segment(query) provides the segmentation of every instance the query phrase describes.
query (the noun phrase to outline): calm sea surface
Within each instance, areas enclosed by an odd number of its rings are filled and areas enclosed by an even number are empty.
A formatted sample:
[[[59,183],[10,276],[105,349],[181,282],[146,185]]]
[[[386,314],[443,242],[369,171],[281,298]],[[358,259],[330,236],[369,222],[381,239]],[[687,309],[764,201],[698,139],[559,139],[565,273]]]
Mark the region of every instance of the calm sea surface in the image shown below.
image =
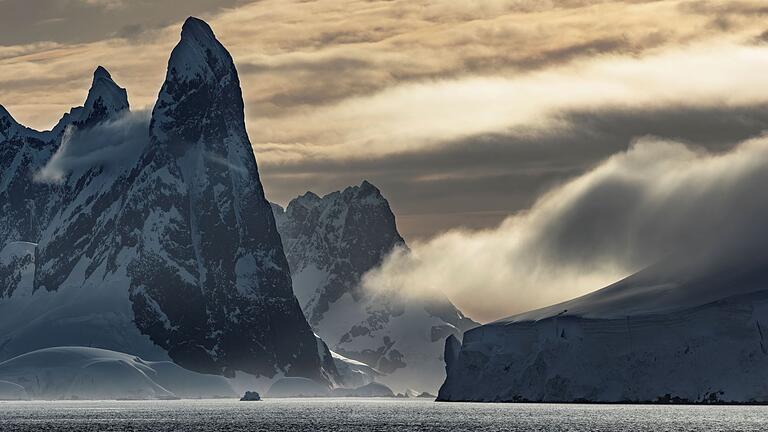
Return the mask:
[[[768,407],[726,406],[649,406],[435,403],[430,401],[365,399],[292,399],[255,402],[241,402],[233,400],[172,401],[34,402],[0,402],[0,431],[181,431],[185,432],[206,431],[549,431],[768,431]]]

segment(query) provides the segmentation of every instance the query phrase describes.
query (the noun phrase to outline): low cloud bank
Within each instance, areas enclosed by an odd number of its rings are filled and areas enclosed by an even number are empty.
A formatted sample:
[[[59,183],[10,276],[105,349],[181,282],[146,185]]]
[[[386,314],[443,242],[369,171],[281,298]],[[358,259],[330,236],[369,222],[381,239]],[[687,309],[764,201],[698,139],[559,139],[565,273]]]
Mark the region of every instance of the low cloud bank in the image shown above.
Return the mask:
[[[138,111],[124,114],[115,119],[85,130],[77,130],[71,127],[67,128],[62,138],[61,144],[56,152],[44,167],[35,176],[35,180],[43,182],[61,182],[70,173],[89,169],[93,167],[102,167],[106,169],[135,162],[149,141],[148,127],[150,115],[150,111]]]
[[[627,151],[612,156],[585,174],[545,194],[527,211],[510,217],[495,229],[480,231],[455,230],[426,241],[413,244],[410,251],[398,250],[391,254],[380,267],[364,276],[364,287],[374,291],[396,291],[405,295],[428,296],[436,290],[444,292],[463,310],[475,319],[487,321],[566,300],[602,287],[647,266],[666,259],[691,260],[691,266],[747,265],[756,259],[762,259],[761,244],[768,234],[768,200],[763,199],[764,187],[768,182],[768,136],[751,139],[726,152],[714,153],[680,143],[647,137],[637,140]]]

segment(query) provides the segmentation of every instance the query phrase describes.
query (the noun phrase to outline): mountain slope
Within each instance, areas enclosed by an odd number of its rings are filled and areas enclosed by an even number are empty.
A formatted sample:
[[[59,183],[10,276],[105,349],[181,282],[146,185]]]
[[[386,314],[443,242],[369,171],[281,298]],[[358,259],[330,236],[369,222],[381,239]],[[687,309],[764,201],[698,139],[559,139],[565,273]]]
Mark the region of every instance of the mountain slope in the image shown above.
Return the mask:
[[[315,332],[327,342],[331,350],[349,358],[369,364],[385,375],[376,379],[398,389],[417,387],[432,391],[442,382],[442,340],[449,334],[460,336],[463,331],[474,326],[474,322],[463,316],[447,298],[426,301],[366,292],[360,286],[361,277],[380,263],[393,248],[406,246],[397,229],[395,219],[387,201],[376,187],[365,181],[360,185],[320,197],[310,191],[291,201],[285,210],[273,203],[273,207],[292,274],[296,295]]]
[[[129,110],[126,91],[115,83],[107,70],[100,66],[94,72],[92,85],[83,106],[72,108],[57,124],[51,131],[40,132],[23,126],[16,122],[4,107],[0,106],[0,204],[2,208],[0,215],[0,245],[13,241],[37,241],[55,211],[58,200],[59,186],[55,182],[41,181],[37,178],[43,168],[60,148],[62,141],[69,138],[73,132],[90,128],[100,123],[116,118]]]
[[[41,228],[45,223],[45,217],[54,186],[33,181],[35,174],[52,156],[58,145],[53,134],[35,131],[18,124],[4,107],[0,106],[0,245],[10,241],[37,241]]]
[[[322,363],[315,338],[292,291],[290,274],[272,212],[263,192],[251,146],[245,130],[241,89],[232,59],[206,23],[192,17],[185,22],[179,42],[170,56],[167,75],[148,125],[127,112],[125,94],[102,67],[97,70],[85,107],[73,109],[54,130],[61,131],[61,147],[48,163],[67,161],[58,184],[56,209],[35,240],[33,286],[23,286],[0,300],[0,360],[35,349],[60,345],[95,346],[138,355],[149,360],[171,359],[188,369],[231,376],[238,370],[262,377],[301,375],[328,384],[336,373],[333,362]],[[120,159],[96,157],[111,138],[117,141],[108,147]],[[17,270],[7,270],[8,277],[26,272],[23,260],[16,259]]]
[[[116,124],[128,113],[128,102],[124,90],[113,81],[106,70],[100,67],[95,70],[93,82],[84,106],[73,108],[51,131],[38,132],[16,125],[17,136],[32,137],[15,157],[25,163],[15,164],[16,169],[3,172],[9,181],[0,194],[37,199],[29,205],[13,200],[3,202],[10,204],[10,212],[2,214],[29,227],[26,231],[18,229],[6,232],[0,257],[0,277],[7,283],[0,291],[0,361],[34,350],[63,344],[97,346],[130,352],[153,359],[167,359],[167,355],[138,331],[135,326],[126,289],[104,289],[100,283],[82,283],[102,263],[99,259],[113,244],[91,235],[112,228],[117,207],[118,197],[129,186],[121,176],[125,168],[123,164],[108,169],[100,164],[81,163],[76,170],[62,172],[54,178],[39,178],[55,159],[90,161],[85,138],[89,136],[97,143],[93,148],[100,149],[111,141],[124,139],[111,125]],[[25,151],[34,154],[35,158],[18,157]],[[8,185],[21,185],[24,189],[20,192],[14,187]],[[140,145],[134,153],[141,153]]]
[[[173,360],[193,369],[208,371],[234,369],[270,376],[280,371],[320,378],[315,338],[303,316],[292,291],[290,275],[272,213],[264,196],[251,146],[245,131],[242,95],[232,59],[204,22],[191,18],[184,24],[181,39],[171,55],[166,79],[153,112],[150,127],[150,146],[142,157],[118,225],[135,247],[135,256],[126,267],[131,283],[130,292],[137,324],[156,343],[168,349]]]

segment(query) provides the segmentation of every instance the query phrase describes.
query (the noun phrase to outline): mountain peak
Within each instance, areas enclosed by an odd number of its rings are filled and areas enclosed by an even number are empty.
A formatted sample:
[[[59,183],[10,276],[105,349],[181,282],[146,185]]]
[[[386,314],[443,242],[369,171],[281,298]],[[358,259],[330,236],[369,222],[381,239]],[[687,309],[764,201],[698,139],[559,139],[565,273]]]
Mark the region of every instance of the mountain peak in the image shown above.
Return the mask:
[[[198,18],[189,17],[183,25],[180,40],[174,48],[169,59],[166,77],[153,110],[152,121],[150,126],[152,135],[174,146],[178,151],[183,152],[186,146],[181,143],[194,143],[204,134],[210,138],[216,136],[222,137],[236,128],[239,135],[245,135],[244,109],[239,80],[232,57],[226,49],[216,38],[209,25]],[[209,143],[219,147],[218,154],[223,155],[224,142],[211,139]],[[166,139],[169,134],[179,139]]]
[[[361,192],[366,193],[374,193],[379,194],[380,190],[374,185],[366,180],[363,180],[359,187]]]
[[[300,195],[297,199],[303,202],[309,202],[313,203],[321,200],[321,199],[318,195],[311,191],[307,191],[302,195]]]
[[[352,200],[363,205],[368,205],[379,206],[383,205],[389,208],[389,205],[387,201],[376,186],[364,179],[359,186],[351,186],[346,188],[342,193],[343,196],[348,197],[345,199]]]
[[[98,66],[94,72],[93,77],[93,81],[80,116],[73,116],[73,122],[78,123],[83,126],[89,126],[98,123],[107,119],[113,115],[128,110],[129,106],[126,89],[118,86],[112,78],[110,73],[102,66]]]
[[[193,38],[201,42],[208,41],[215,41],[216,38],[211,27],[205,21],[191,16],[187,18],[182,27],[182,31],[181,36],[182,40],[186,39]]]
[[[105,78],[111,80],[111,75],[107,70],[107,69],[102,66],[98,66],[94,72],[93,77],[94,77],[94,81],[97,79],[101,78]]]
[[[0,104],[0,141],[3,141],[6,133],[11,127],[16,124],[16,122],[11,115],[5,108],[4,106]]]
[[[204,21],[194,17],[189,17],[185,22],[182,28],[180,41],[174,49],[169,60],[167,80],[180,81],[188,81],[198,79],[208,82],[223,80],[234,68],[232,58],[224,47],[217,39],[210,26]]]
[[[115,83],[107,69],[102,66],[98,66],[93,73],[93,80],[86,99],[83,106],[72,108],[69,113],[65,115],[54,128],[54,131],[61,133],[69,125],[86,128],[106,120],[122,112],[130,110],[126,90]]]
[[[112,112],[118,112],[129,108],[126,90],[115,83],[107,69],[102,66],[98,66],[93,73],[93,80],[84,107],[93,110],[100,98],[105,109]]]
[[[0,122],[9,121],[14,121],[13,117],[11,115],[7,110],[1,103],[0,105]]]

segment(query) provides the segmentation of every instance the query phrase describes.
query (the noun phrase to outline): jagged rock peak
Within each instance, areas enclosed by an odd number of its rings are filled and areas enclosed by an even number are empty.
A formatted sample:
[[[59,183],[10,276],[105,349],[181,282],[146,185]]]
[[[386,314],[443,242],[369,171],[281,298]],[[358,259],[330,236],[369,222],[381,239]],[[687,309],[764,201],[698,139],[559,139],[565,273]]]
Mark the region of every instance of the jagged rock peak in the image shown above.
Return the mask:
[[[0,106],[0,143],[6,140],[20,135],[29,136],[37,136],[39,133],[19,123],[2,104]]]
[[[15,119],[11,115],[4,106],[0,104],[0,133],[3,133],[16,123]]]
[[[359,186],[352,186],[348,187],[341,192],[336,192],[335,194],[340,194],[342,199],[345,201],[353,201],[364,206],[385,207],[389,210],[389,203],[383,196],[378,188],[366,180],[363,180]],[[322,199],[330,198],[333,194],[330,194]]]
[[[224,46],[217,41],[209,26],[198,18],[189,18],[184,24],[180,40],[171,53],[165,80],[154,108],[150,128],[152,136],[173,146],[177,156],[185,152],[188,147],[204,136],[209,143],[219,142],[218,149],[210,149],[220,156],[225,156],[223,137],[237,129],[238,143],[243,144],[248,139],[245,130],[244,107],[238,75],[232,58]]]
[[[359,199],[366,198],[370,198],[372,201],[372,203],[387,203],[381,192],[376,186],[364,179],[359,186],[354,186],[347,189],[349,190],[344,192],[355,194]]]
[[[308,191],[291,201],[296,203],[294,205],[312,206],[316,205],[321,199],[318,195],[311,191]]]
[[[111,75],[106,68],[102,67],[104,66],[99,65],[94,72],[94,80],[98,79],[99,78],[105,78],[110,80],[112,79]]]
[[[110,74],[103,66],[98,66],[94,72],[92,85],[84,106],[90,117],[95,114],[100,115],[102,114],[108,115],[121,112],[129,109],[129,103],[127,97],[127,91],[115,83]],[[105,111],[102,113],[98,111],[103,110]]]
[[[377,205],[382,204],[388,206],[388,203],[376,186],[364,179],[361,184],[357,186],[350,186],[341,191],[332,192],[321,197],[311,191],[308,191],[302,195],[293,199],[285,210],[298,206],[309,208],[315,207],[323,202],[328,202],[336,199],[340,197],[345,201],[354,201],[360,203],[376,204]]]
[[[190,16],[186,20],[182,27],[182,31],[181,36],[182,40],[192,38],[202,43],[207,42],[212,43],[216,41],[216,37],[211,28],[206,22],[198,18]]]
[[[181,81],[200,79],[206,81],[226,79],[234,68],[232,58],[226,49],[217,39],[210,26],[204,21],[194,17],[189,17],[185,22],[182,28],[180,41],[174,49],[169,60],[167,80],[173,79]]]
[[[369,191],[373,192],[380,193],[380,190],[374,185],[367,180],[364,179],[359,187],[362,191]]]
[[[0,105],[0,119],[13,119],[11,115],[7,110],[1,103]]]
[[[118,114],[129,110],[129,104],[126,89],[119,86],[112,78],[110,73],[102,66],[98,66],[93,73],[93,81],[83,106],[72,108],[69,113],[65,114],[55,127],[54,132],[61,133],[68,125],[73,125],[79,128],[87,128],[114,117]]]

